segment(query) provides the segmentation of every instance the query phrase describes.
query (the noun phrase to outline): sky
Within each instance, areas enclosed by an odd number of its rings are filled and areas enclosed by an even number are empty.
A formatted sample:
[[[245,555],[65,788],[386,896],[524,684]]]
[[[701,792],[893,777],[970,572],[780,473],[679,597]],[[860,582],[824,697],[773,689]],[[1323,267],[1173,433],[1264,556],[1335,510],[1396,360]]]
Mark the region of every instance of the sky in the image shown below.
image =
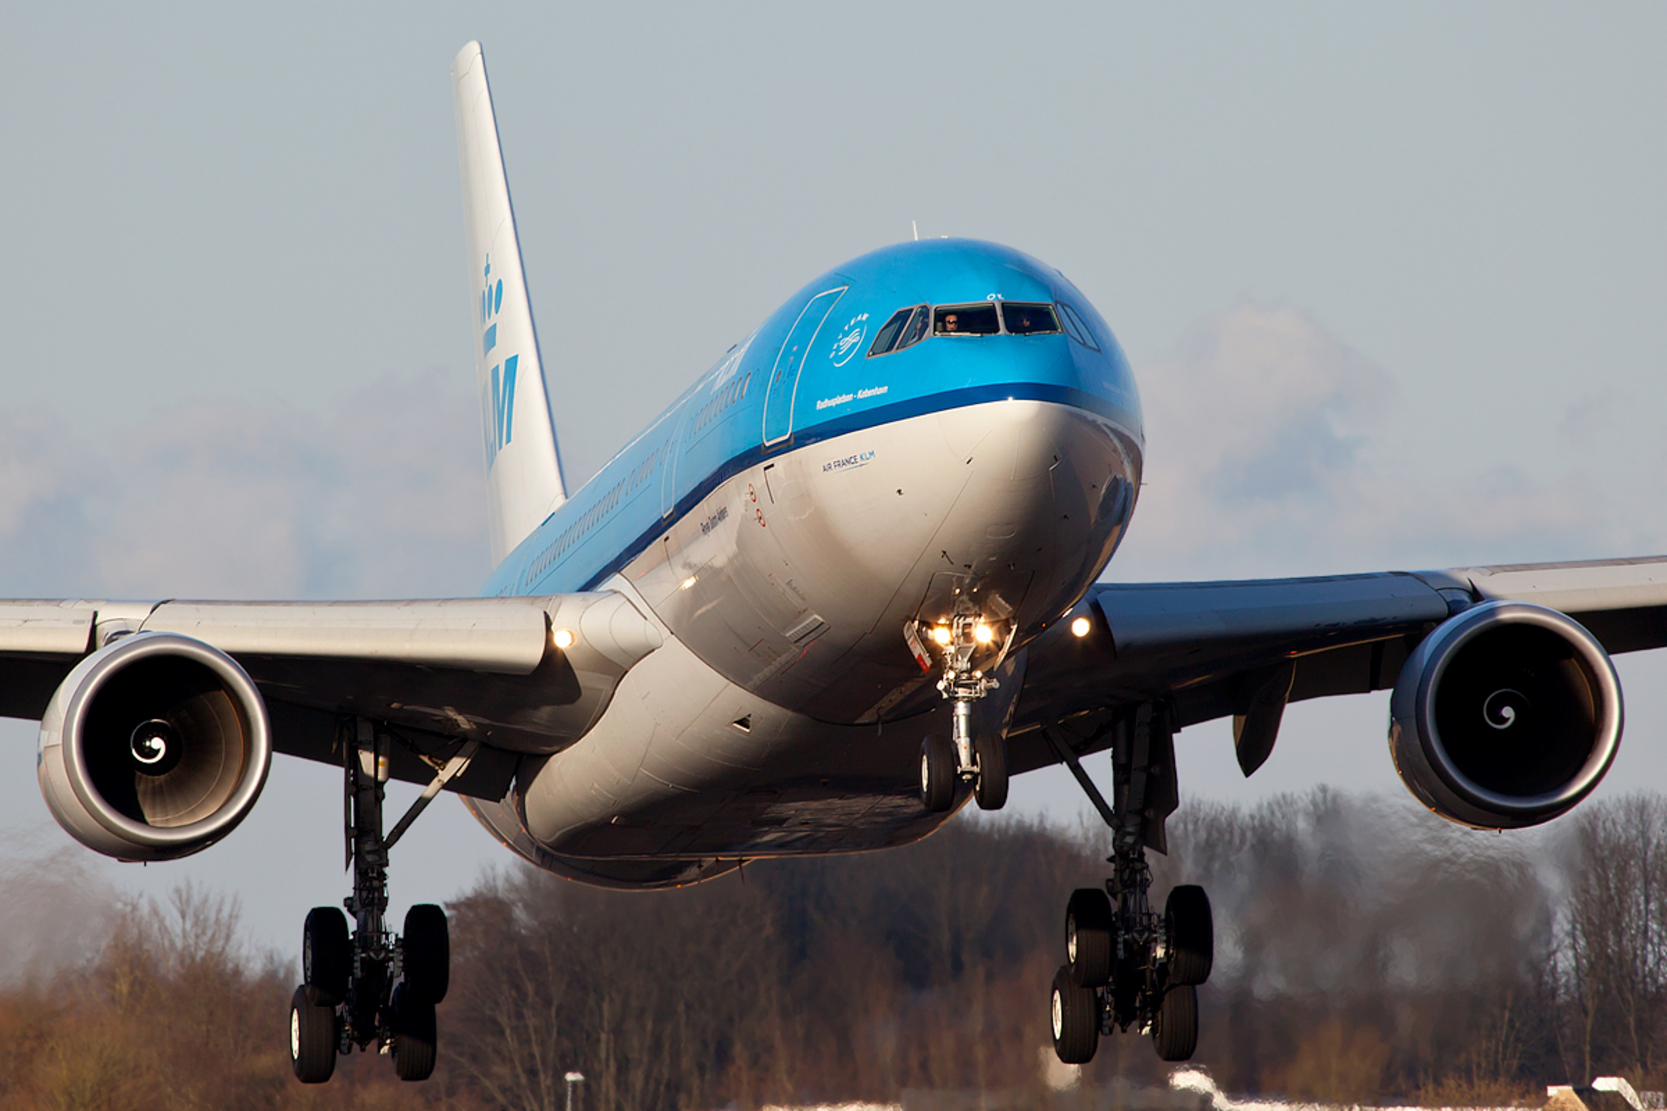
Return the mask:
[[[912,234],[975,236],[1016,246],[1061,268],[1113,324],[1136,370],[1147,414],[1147,487],[1110,577],[1126,581],[1298,574],[1667,552],[1667,394],[1658,321],[1667,293],[1667,73],[1657,64],[1667,13],[1660,5],[966,4],[473,4],[33,6],[10,16],[0,95],[0,596],[343,598],[470,595],[489,573],[449,60],[471,37],[484,43],[568,480],[579,483],[795,288],[845,259]],[[225,843],[185,862],[139,868],[83,858],[85,883],[156,895],[186,879],[238,895],[258,941],[291,952],[307,907],[341,898],[339,784],[334,771],[279,758],[260,806]],[[1239,777],[1224,722],[1187,729],[1177,740],[1185,793],[1247,802],[1320,784],[1399,793],[1385,743],[1386,694],[1292,706],[1273,759],[1249,782]],[[451,897],[509,858],[453,803],[430,808],[395,855],[394,906]],[[1601,794],[1667,787],[1667,662],[1648,655],[1617,660],[1628,699],[1627,739]],[[29,770],[33,725],[2,722],[0,740],[17,758],[0,791],[11,856],[67,859]],[[1066,775],[1042,771],[1014,782],[1013,811],[1070,821],[1085,808]]]

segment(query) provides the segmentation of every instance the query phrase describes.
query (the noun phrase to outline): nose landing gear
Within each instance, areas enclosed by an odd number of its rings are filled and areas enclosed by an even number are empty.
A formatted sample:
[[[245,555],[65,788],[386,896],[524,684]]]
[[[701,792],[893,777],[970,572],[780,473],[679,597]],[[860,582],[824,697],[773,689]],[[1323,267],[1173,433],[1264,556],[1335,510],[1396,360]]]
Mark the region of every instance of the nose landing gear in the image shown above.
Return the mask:
[[[959,784],[969,784],[980,809],[999,810],[1005,805],[1009,788],[1004,738],[998,733],[974,731],[972,706],[1000,685],[991,674],[1005,656],[1006,644],[994,646],[995,635],[991,627],[977,614],[960,614],[933,629],[931,639],[943,651],[943,674],[936,687],[952,704],[952,734],[948,739],[936,734],[923,740],[921,760],[921,798],[926,810],[939,813],[952,809]],[[986,668],[973,669],[972,658],[977,650],[994,647],[999,653]],[[928,658],[911,625],[908,632],[911,648],[925,666]]]
[[[1163,822],[1176,806],[1172,736],[1161,708],[1145,706],[1113,724],[1114,806],[1109,805],[1085,772],[1064,734],[1051,722],[1042,732],[1115,834],[1111,874],[1103,888],[1079,888],[1069,899],[1065,919],[1066,962],[1055,975],[1050,1003],[1055,1051],[1063,1062],[1080,1065],[1093,1059],[1100,1035],[1133,1029],[1151,1036],[1163,1061],[1189,1060],[1196,1048],[1198,1029],[1196,986],[1208,980],[1213,961],[1213,922],[1208,898],[1200,886],[1182,885],[1172,888],[1161,916],[1152,911],[1148,897],[1153,876],[1145,856],[1146,847],[1166,851]]]
[[[388,1053],[401,1080],[426,1080],[434,1069],[437,1048],[435,1006],[443,1000],[449,987],[449,936],[444,910],[432,904],[413,905],[405,916],[403,934],[395,936],[387,928],[388,883],[386,873],[389,849],[445,782],[463,770],[475,746],[468,745],[440,770],[430,787],[387,837],[382,833],[382,805],[388,770],[388,738],[377,736],[371,722],[355,721],[346,735],[347,851],[353,867],[354,891],[344,904],[354,921],[352,932],[341,908],[315,907],[306,918],[303,941],[303,982],[291,997],[290,1046],[294,1075],[305,1084],[329,1081],[338,1056],[375,1045]]]

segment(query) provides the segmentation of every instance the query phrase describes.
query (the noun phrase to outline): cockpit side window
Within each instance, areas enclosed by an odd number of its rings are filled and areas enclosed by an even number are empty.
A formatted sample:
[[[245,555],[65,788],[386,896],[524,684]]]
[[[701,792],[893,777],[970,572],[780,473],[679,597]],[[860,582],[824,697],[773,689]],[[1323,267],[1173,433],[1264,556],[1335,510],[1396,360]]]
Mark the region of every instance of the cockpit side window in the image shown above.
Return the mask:
[[[918,343],[927,336],[930,325],[931,315],[930,308],[924,304],[915,308],[907,324],[901,331],[895,350],[900,350]]]
[[[886,354],[895,349],[899,333],[907,322],[914,309],[906,308],[898,311],[882,326],[868,352],[868,357]]]
[[[929,313],[928,306],[921,305],[902,309],[892,315],[879,331],[868,353],[868,358],[900,351],[916,343],[925,335]]]
[[[988,335],[1000,333],[1000,326],[996,305],[990,301],[965,305],[939,306],[934,310],[934,335]]]
[[[1001,310],[1006,332],[1017,335],[1058,334],[1061,328],[1051,305],[1044,303],[1002,302]]]
[[[1061,302],[1058,306],[1060,316],[1063,322],[1065,330],[1072,339],[1086,347],[1096,351],[1101,350],[1078,313],[1069,305]]]

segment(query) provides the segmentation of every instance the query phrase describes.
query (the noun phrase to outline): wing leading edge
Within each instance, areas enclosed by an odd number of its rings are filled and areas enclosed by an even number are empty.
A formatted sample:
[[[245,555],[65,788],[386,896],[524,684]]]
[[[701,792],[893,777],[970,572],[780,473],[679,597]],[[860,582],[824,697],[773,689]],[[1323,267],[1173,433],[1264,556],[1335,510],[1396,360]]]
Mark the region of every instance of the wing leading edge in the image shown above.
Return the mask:
[[[1137,704],[1164,700],[1173,710],[1175,727],[1233,716],[1248,775],[1267,753],[1244,752],[1243,723],[1261,705],[1392,688],[1412,650],[1439,624],[1479,603],[1497,600],[1527,602],[1560,611],[1586,627],[1611,654],[1667,646],[1667,556],[1647,558],[1282,579],[1162,584],[1096,584],[1069,615],[1049,629],[1027,652],[1023,690],[1008,737],[1014,772],[1057,762],[1058,756],[1040,734],[1048,723],[1081,723],[1069,732],[1080,751],[1096,751],[1110,743],[1097,727],[1103,720]],[[1069,631],[1078,616],[1089,620],[1091,633],[1079,639]]]
[[[556,752],[578,738],[600,717],[624,673],[661,644],[659,629],[618,592],[600,592],[534,597],[333,603],[33,601],[0,601],[0,716],[39,719],[63,679],[86,656],[133,634],[165,631],[201,641],[232,657],[253,678],[270,710],[276,751],[339,764],[338,724],[345,713],[384,722],[409,743],[394,750],[393,777],[426,784],[434,776],[434,762],[449,759],[469,741],[481,742],[468,770],[447,785],[458,792],[501,798],[520,755]]]

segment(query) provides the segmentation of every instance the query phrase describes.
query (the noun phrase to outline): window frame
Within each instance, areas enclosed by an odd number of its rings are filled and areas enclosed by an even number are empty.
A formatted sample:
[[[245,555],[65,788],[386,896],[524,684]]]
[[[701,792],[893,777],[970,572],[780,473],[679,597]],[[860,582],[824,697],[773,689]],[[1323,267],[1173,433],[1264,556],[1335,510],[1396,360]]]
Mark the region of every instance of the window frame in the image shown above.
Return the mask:
[[[994,335],[1007,334],[997,299],[975,302],[960,302],[930,305],[932,315],[930,333],[933,338],[944,336],[955,338],[981,338]],[[937,329],[938,313],[945,310],[970,310],[989,307],[998,326],[995,332],[942,332]]]
[[[931,337],[932,333],[930,323],[933,306],[929,303],[916,303],[899,309],[887,319],[887,324],[900,313],[908,313],[893,340],[892,346],[882,352],[876,352],[871,349],[864,358],[869,359],[898,353],[908,349]],[[917,339],[905,344],[900,342],[916,313],[923,310],[927,313],[929,325],[926,331]],[[876,334],[876,344],[880,337]]]
[[[1033,336],[1049,336],[1066,334],[1057,302],[1010,301],[1003,299],[993,303],[998,304],[998,317],[1000,321],[1002,333],[1023,338]],[[1047,308],[1053,316],[1056,327],[1050,330],[1038,330],[1027,332],[1014,332],[1007,327],[1006,310],[1009,305],[1017,305],[1029,308]]]
[[[897,351],[897,341],[912,318],[912,314],[918,306],[905,306],[892,313],[876,334],[874,340],[864,358],[880,357]],[[891,337],[890,342],[884,351],[877,350],[881,338],[889,326],[901,316],[896,332]]]
[[[1079,311],[1067,302],[1056,300],[1055,305],[1065,332],[1072,340],[1090,350],[1098,352],[1102,350]]]

